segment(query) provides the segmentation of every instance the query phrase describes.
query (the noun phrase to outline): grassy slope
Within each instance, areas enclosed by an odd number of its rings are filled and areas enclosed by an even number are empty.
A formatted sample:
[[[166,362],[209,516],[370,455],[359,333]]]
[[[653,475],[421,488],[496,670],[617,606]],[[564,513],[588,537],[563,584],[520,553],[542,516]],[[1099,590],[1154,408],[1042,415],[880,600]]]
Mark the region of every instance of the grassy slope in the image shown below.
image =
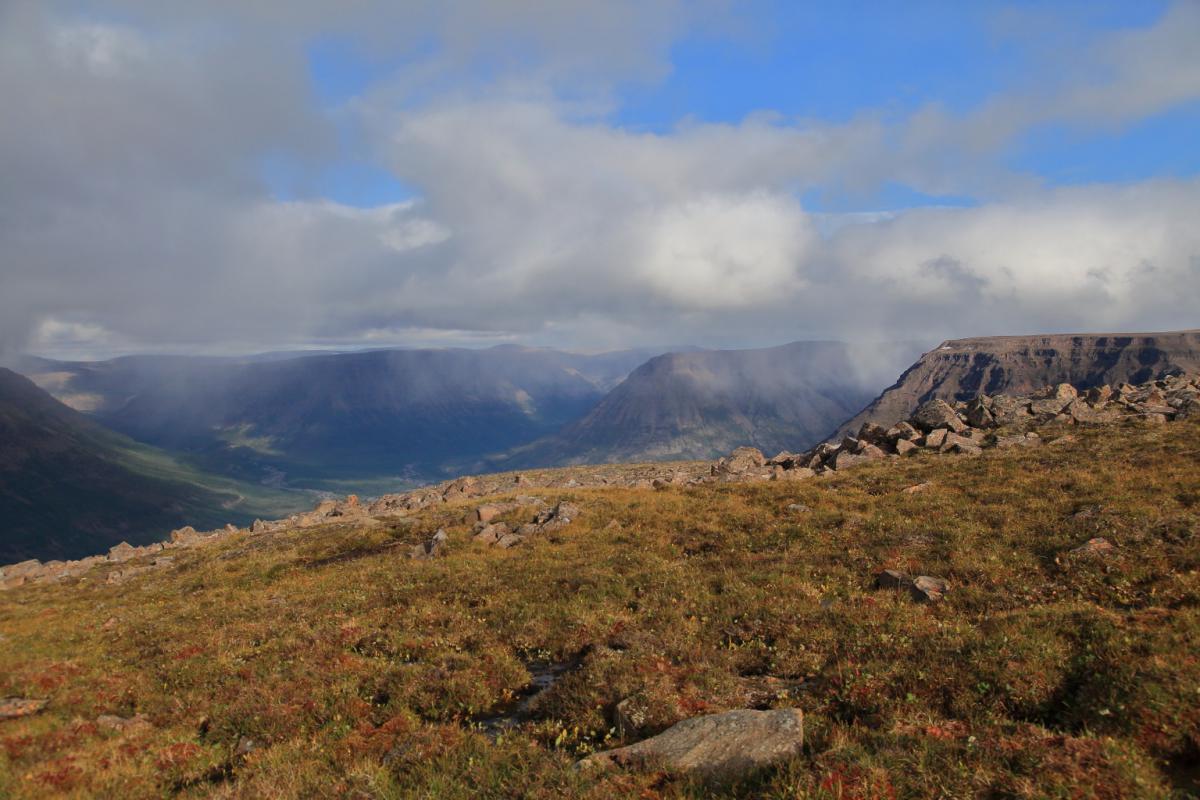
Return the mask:
[[[539,491],[580,502],[585,515],[567,530],[510,552],[485,549],[470,542],[464,503],[424,512],[415,524],[356,530],[336,527],[245,537],[206,551],[180,551],[171,570],[109,588],[101,571],[79,586],[27,587],[0,594],[0,695],[48,697],[51,706],[37,717],[0,723],[0,796],[41,797],[57,793],[130,797],[186,796],[585,797],[1157,797],[1194,792],[1200,745],[1200,422],[1076,432],[1076,443],[962,459],[929,455],[805,482],[710,486],[662,491],[611,489]],[[650,732],[683,717],[751,704],[798,706],[809,714],[806,754],[738,785],[705,789],[662,773],[589,775],[571,769],[578,754],[620,742],[611,730],[611,706],[632,694],[649,709]],[[494,744],[460,720],[504,701],[529,680],[526,660],[569,658],[586,651],[581,666],[534,702],[534,720]],[[924,607],[870,588],[872,573],[885,566],[947,577],[955,587],[944,603]],[[450,532],[450,555],[431,562],[408,561],[404,552],[441,525]],[[92,723],[98,713],[147,713],[154,729],[116,734]],[[1108,560],[1067,556],[1065,552],[1098,534],[1119,545]],[[242,760],[230,758],[242,735],[267,745]],[[927,480],[933,487],[911,496],[900,489]],[[785,508],[796,501],[813,509],[798,516]]]

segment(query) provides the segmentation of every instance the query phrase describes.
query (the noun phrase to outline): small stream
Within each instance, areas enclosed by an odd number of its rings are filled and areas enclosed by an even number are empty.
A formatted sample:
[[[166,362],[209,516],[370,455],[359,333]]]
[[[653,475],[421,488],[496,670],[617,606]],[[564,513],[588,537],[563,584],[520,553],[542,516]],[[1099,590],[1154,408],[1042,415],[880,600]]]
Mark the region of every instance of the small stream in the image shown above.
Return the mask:
[[[562,676],[578,668],[582,661],[582,657],[578,656],[567,661],[559,662],[535,662],[525,665],[531,676],[531,680],[510,701],[496,705],[486,713],[471,718],[470,723],[490,738],[494,739],[529,719],[529,712],[534,701],[543,693],[555,685]]]

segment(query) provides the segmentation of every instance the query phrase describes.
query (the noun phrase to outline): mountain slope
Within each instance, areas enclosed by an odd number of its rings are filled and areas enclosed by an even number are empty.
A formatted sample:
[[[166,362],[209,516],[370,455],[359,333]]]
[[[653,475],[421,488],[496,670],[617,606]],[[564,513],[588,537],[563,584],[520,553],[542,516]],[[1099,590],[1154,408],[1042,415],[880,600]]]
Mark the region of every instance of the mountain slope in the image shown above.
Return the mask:
[[[35,377],[61,396],[88,409],[101,422],[140,441],[185,454],[204,468],[257,481],[275,475],[297,485],[392,489],[399,483],[436,479],[450,469],[462,469],[487,453],[506,450],[555,431],[589,411],[617,381],[649,356],[642,350],[586,356],[549,350],[504,346],[489,349],[393,350],[254,360],[169,357],[135,357],[91,364],[31,363]]]
[[[846,344],[835,342],[797,342],[778,347],[752,350],[702,351],[662,355],[638,368],[587,415],[555,435],[512,454],[512,465],[576,464],[639,460],[706,458],[725,453],[740,445],[752,445],[767,451],[800,450],[812,444],[870,399],[874,385],[855,368],[855,355]]]
[[[1044,426],[1039,447],[988,447],[974,458],[932,452],[874,461],[820,479],[713,483],[661,489],[566,484],[599,470],[574,469],[488,497],[465,495],[375,517],[331,516],[321,525],[221,535],[201,544],[115,563],[98,563],[80,574],[0,591],[0,707],[14,716],[0,720],[0,796],[17,800],[95,797],[315,798],[335,796],[441,798],[925,798],[1196,798],[1200,668],[1200,541],[1197,536],[1200,419],[1156,425]],[[778,750],[779,762],[730,764],[723,783],[646,758],[608,769],[579,769],[578,760],[725,712],[767,708],[803,712],[802,746]],[[551,509],[574,506],[571,517],[509,549],[492,543],[476,521],[483,503],[499,525],[529,526]],[[888,569],[941,586],[940,599],[885,583]],[[745,727],[715,739],[727,761],[746,752]]]
[[[58,401],[15,372],[0,368],[0,562],[37,558],[73,558],[102,551],[124,539],[134,543],[156,541],[172,528],[187,524],[208,527],[250,520],[259,515],[271,516],[311,502],[305,498],[238,484],[183,468],[165,455],[106,430]]]
[[[855,431],[867,420],[888,426],[907,416],[928,399],[964,400],[979,394],[1025,394],[1040,387],[1065,382],[1080,388],[1124,382],[1139,383],[1174,372],[1194,372],[1200,369],[1200,330],[1161,333],[1052,335],[984,337],[947,341],[926,354],[901,375],[897,382],[841,427],[839,434]]]

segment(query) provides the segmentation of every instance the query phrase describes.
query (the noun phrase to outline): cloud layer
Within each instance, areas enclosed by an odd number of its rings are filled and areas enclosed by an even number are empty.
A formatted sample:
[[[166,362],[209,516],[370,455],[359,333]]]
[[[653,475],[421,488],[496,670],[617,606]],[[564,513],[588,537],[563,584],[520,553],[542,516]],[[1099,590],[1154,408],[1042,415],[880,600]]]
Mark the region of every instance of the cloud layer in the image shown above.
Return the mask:
[[[614,85],[625,80],[654,81],[670,68],[667,48],[680,33],[729,14],[726,8],[678,3],[528,3],[498,21],[491,3],[355,5],[350,13],[330,17],[326,3],[230,4],[198,13],[130,1],[114,5],[113,20],[20,1],[0,9],[0,234],[0,341],[7,350],[258,349],[304,345],[524,341],[586,348],[642,343],[764,344],[799,338],[937,338],[954,335],[1195,326],[1200,290],[1200,180],[1185,178],[1049,189],[1034,175],[1013,173],[1000,156],[1012,139],[1040,124],[1121,125],[1200,98],[1200,3],[1179,2],[1154,26],[1089,41],[1051,81],[1010,92],[958,116],[932,104],[896,121],[867,109],[847,123],[794,120],[765,112],[732,124],[688,121],[661,133],[613,124]],[[263,160],[278,155],[313,165],[335,156],[346,119],[363,132],[371,156],[417,193],[410,201],[362,210],[325,200],[283,201],[272,197],[260,176]],[[321,109],[305,76],[304,42],[330,30],[357,37],[377,52],[406,56],[390,77],[340,109]],[[798,197],[832,185],[867,191],[886,183],[980,198],[975,207],[915,209],[834,219],[808,213]]]

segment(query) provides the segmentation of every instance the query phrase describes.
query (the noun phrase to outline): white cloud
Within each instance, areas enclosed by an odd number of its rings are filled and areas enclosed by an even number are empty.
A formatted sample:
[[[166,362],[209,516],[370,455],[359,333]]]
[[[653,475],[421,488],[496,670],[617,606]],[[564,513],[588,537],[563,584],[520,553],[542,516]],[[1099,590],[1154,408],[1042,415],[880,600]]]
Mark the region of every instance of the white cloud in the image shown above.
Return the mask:
[[[643,343],[762,344],[803,337],[919,337],[1088,328],[1159,328],[1192,325],[1200,299],[1200,184],[1195,180],[1046,190],[1035,177],[1009,173],[993,153],[1022,129],[1049,121],[1121,123],[1200,96],[1195,49],[1200,4],[1180,3],[1152,29],[1115,34],[1077,56],[1084,67],[957,117],[933,105],[896,124],[868,111],[841,125],[789,120],[766,112],[729,125],[691,121],[659,134],[614,126],[602,96],[613,81],[662,75],[671,39],[696,22],[696,5],[668,0],[649,3],[521,3],[499,20],[495,3],[330,4],[318,3],[161,4],[123,2],[132,22],[118,24],[51,15],[39,4],[15,3],[0,11],[0,248],[4,254],[0,343],[28,339],[45,349],[79,346],[89,333],[104,346],[213,348],[394,341],[522,341],[579,346]],[[255,172],[264,154],[280,151],[317,161],[337,149],[335,127],[309,94],[299,42],[320,29],[369,39],[388,53],[430,32],[442,45],[428,58],[417,57],[393,80],[340,111],[362,120],[381,162],[421,195],[414,201],[362,210],[322,200],[283,202],[272,199]],[[973,192],[984,199],[979,207],[836,216],[807,214],[795,198],[806,189],[830,185],[868,190],[893,180],[930,192]],[[485,82],[467,77],[482,64],[495,69]]]

